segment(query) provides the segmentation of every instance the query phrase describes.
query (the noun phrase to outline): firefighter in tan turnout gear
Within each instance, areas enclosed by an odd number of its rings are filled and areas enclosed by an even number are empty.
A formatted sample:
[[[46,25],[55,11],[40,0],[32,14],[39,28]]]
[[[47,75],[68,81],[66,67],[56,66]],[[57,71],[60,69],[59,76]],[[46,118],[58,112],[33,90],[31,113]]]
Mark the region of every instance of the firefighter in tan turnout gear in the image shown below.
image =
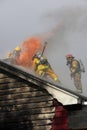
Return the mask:
[[[71,78],[73,78],[75,87],[76,87],[77,91],[77,92],[82,93],[82,89],[81,76],[81,72],[84,72],[84,70],[81,70],[80,62],[74,58],[74,56],[70,54],[68,54],[67,56],[66,54],[67,65],[69,66]]]

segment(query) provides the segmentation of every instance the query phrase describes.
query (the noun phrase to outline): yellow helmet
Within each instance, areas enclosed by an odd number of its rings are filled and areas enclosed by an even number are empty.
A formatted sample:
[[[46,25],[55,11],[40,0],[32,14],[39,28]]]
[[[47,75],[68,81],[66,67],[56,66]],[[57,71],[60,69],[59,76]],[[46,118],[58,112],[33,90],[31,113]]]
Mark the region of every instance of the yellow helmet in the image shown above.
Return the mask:
[[[22,49],[18,46],[15,46],[17,47],[13,50],[17,51],[20,51]]]

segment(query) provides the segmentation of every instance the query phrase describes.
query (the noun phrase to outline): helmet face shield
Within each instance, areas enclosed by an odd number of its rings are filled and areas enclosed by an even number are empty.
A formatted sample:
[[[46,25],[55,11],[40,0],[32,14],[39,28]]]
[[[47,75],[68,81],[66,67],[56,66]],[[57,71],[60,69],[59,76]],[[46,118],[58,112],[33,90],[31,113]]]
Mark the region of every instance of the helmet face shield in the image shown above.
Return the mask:
[[[74,56],[70,54],[68,54],[67,56],[66,54],[66,59],[69,60],[74,58]]]
[[[36,56],[36,57],[41,58],[41,53],[37,53]]]
[[[38,54],[37,57],[40,58],[41,58],[41,54]]]

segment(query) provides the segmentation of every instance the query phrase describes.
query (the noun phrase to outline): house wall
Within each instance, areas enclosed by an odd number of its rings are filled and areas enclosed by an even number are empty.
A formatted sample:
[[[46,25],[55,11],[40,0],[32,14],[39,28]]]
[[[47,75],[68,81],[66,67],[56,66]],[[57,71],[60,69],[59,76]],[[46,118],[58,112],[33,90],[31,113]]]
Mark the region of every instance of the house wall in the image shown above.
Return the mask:
[[[0,70],[0,129],[7,127],[6,128],[14,129],[19,128],[27,129],[27,127],[31,130],[47,130],[51,128],[51,123],[50,119],[53,118],[54,114],[54,107],[52,107],[52,99],[53,97],[44,89],[42,89],[38,86],[32,84],[11,74],[7,73],[2,70]]]
[[[56,98],[65,105],[71,101],[70,99],[74,98],[72,104],[77,103],[78,99],[78,96],[75,96],[58,88],[58,89],[54,86],[53,86],[48,83],[40,82],[40,80],[37,82],[36,78],[29,78],[29,74],[27,77],[27,72],[25,76],[23,72],[22,73],[14,68],[15,67],[9,68],[12,66],[8,66],[4,64],[2,65],[1,63],[0,68],[0,130],[3,128],[7,129],[7,128],[12,130],[13,128],[17,130],[17,128],[20,129],[20,128],[24,130],[28,129],[29,130],[48,130],[52,127],[51,126],[52,121],[49,119],[53,119],[53,118],[55,114],[55,110],[53,106],[52,107],[52,102],[54,97]],[[86,122],[83,120],[86,120],[86,110],[84,107],[81,109],[69,111],[69,128],[74,130],[75,129],[84,129],[86,126]],[[80,123],[80,119],[82,119],[81,121]],[[11,72],[10,70],[11,68]],[[85,122],[85,126],[84,124]]]

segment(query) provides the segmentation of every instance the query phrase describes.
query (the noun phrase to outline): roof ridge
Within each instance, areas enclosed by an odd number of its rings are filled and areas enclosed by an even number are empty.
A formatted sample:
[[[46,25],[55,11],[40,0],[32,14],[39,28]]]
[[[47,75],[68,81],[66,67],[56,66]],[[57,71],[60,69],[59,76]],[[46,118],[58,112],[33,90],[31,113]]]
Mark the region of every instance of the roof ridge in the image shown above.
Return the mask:
[[[87,97],[79,94],[73,91],[74,90],[70,90],[66,88],[65,89],[62,85],[61,87],[61,84],[58,84],[58,85],[51,82],[45,80],[41,78],[35,76],[25,71],[20,68],[19,68],[14,65],[12,65],[8,63],[3,60],[0,60],[0,68],[6,71],[11,73],[12,74],[13,74],[23,79],[31,82],[37,85],[42,84],[42,82],[45,86],[45,84],[50,86],[51,87],[55,89],[59,89],[57,90],[61,89],[59,90],[64,91],[67,93],[71,93],[71,94],[79,97],[84,100],[87,100]],[[18,75],[19,72],[20,75]],[[29,77],[31,78],[28,78]]]

